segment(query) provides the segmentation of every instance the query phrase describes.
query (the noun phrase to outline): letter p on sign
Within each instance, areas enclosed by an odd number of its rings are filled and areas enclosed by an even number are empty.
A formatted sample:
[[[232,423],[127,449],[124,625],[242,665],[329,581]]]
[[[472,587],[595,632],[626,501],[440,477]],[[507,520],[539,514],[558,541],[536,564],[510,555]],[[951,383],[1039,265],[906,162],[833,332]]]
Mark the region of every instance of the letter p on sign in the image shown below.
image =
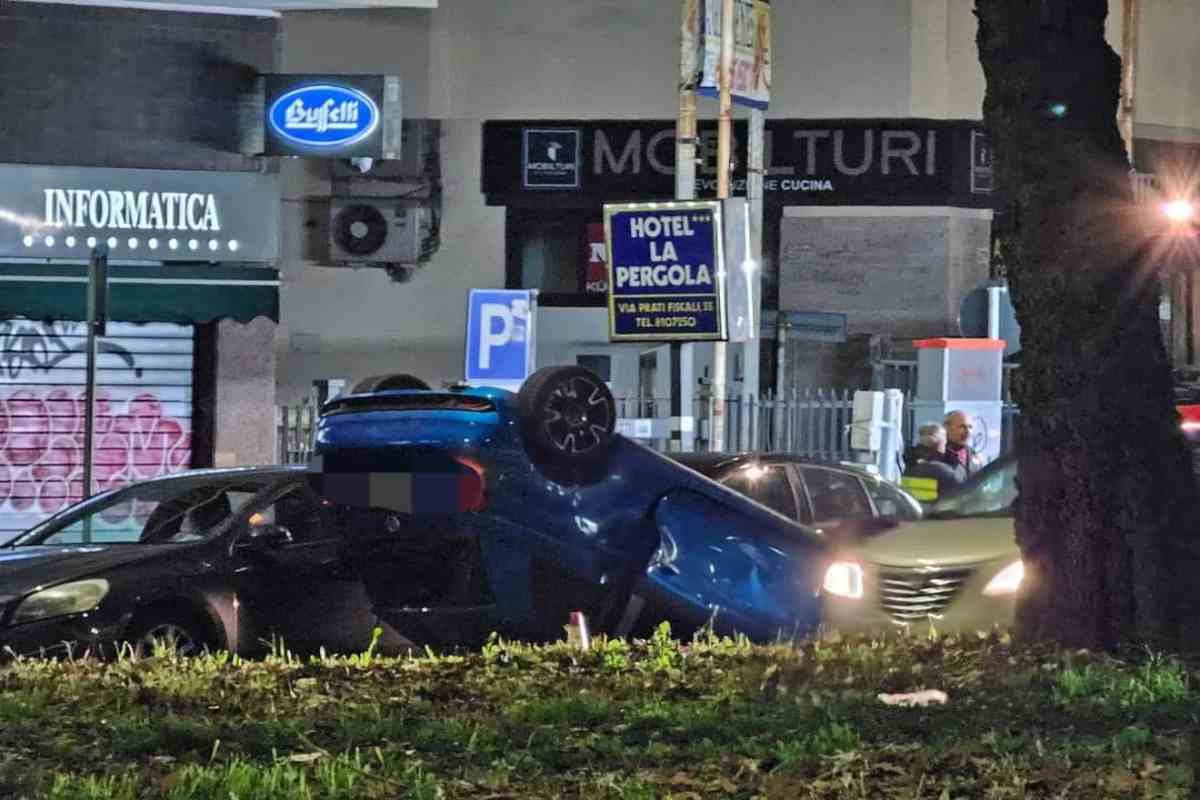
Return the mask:
[[[479,359],[479,365],[482,370],[491,369],[492,349],[508,344],[512,340],[513,324],[513,315],[508,305],[496,303],[482,303],[480,308],[482,316],[481,325],[481,337]],[[499,331],[496,324],[499,320]]]
[[[471,384],[495,386],[515,391],[532,370],[534,361],[533,299],[531,291],[485,290],[471,290],[469,297],[465,373],[466,381]]]

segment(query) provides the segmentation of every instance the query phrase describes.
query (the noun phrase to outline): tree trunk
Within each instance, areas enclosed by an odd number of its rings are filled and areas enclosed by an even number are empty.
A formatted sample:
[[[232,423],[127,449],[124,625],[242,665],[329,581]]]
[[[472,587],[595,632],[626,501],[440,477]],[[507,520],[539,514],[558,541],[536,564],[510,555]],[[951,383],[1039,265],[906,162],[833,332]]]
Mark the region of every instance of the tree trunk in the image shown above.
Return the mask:
[[[1178,645],[1196,618],[1195,530],[1196,487],[1174,407],[1173,386],[1158,319],[1160,279],[1153,263],[1152,226],[1135,214],[1127,160],[1116,119],[1121,61],[1104,39],[1106,0],[976,0],[979,52],[987,83],[984,113],[997,171],[999,240],[1022,333],[1021,369],[1013,393],[1019,405],[1017,537],[1027,571],[1016,615],[1020,635],[1081,647],[1110,649],[1128,644]]]

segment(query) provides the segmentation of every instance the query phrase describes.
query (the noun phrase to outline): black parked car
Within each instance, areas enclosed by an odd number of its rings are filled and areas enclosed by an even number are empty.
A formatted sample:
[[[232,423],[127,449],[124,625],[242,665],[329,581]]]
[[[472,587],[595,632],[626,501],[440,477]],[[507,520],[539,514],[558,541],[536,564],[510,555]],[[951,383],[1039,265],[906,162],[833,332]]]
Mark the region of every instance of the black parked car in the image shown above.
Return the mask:
[[[159,640],[171,640],[182,654],[194,653],[206,646],[247,654],[260,653],[275,636],[294,652],[361,650],[369,645],[376,620],[360,579],[345,567],[332,509],[312,494],[303,466],[192,471],[140,483],[98,495],[55,516],[0,548],[0,645],[17,654],[106,651],[117,642],[127,642],[146,652]]]
[[[674,459],[713,480],[752,498],[788,518],[831,535],[842,533],[872,533],[897,523],[921,518],[923,511],[919,501],[895,485],[861,467],[837,462],[821,461],[783,453],[706,453],[702,454],[672,454]]]

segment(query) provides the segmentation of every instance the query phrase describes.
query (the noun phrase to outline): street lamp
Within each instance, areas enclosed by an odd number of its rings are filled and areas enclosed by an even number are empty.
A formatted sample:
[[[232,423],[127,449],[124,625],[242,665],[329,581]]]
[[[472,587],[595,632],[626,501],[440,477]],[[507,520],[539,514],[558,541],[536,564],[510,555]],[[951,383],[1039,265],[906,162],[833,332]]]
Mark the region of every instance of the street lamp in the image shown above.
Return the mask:
[[[1162,212],[1167,219],[1176,224],[1184,224],[1190,222],[1194,219],[1196,211],[1194,204],[1190,201],[1185,199],[1176,199],[1165,203],[1162,207]]]

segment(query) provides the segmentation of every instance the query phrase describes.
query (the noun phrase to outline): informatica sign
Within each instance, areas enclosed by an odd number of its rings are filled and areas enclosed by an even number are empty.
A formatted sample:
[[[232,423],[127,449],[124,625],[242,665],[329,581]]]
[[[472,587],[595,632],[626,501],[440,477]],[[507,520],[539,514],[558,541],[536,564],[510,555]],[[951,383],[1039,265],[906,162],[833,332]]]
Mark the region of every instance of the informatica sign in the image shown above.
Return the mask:
[[[107,243],[111,259],[163,261],[270,261],[278,258],[279,190],[277,178],[268,174],[199,171],[138,170],[17,165],[0,165],[0,257],[34,259],[57,258],[86,259],[96,244]]]
[[[705,201],[620,204],[604,205],[605,234],[609,259],[610,340],[615,341],[700,340],[725,340],[726,334],[721,210],[720,203]]]
[[[265,155],[278,156],[399,158],[400,151],[400,78],[389,76],[351,75],[339,76],[271,74],[265,80]]]

